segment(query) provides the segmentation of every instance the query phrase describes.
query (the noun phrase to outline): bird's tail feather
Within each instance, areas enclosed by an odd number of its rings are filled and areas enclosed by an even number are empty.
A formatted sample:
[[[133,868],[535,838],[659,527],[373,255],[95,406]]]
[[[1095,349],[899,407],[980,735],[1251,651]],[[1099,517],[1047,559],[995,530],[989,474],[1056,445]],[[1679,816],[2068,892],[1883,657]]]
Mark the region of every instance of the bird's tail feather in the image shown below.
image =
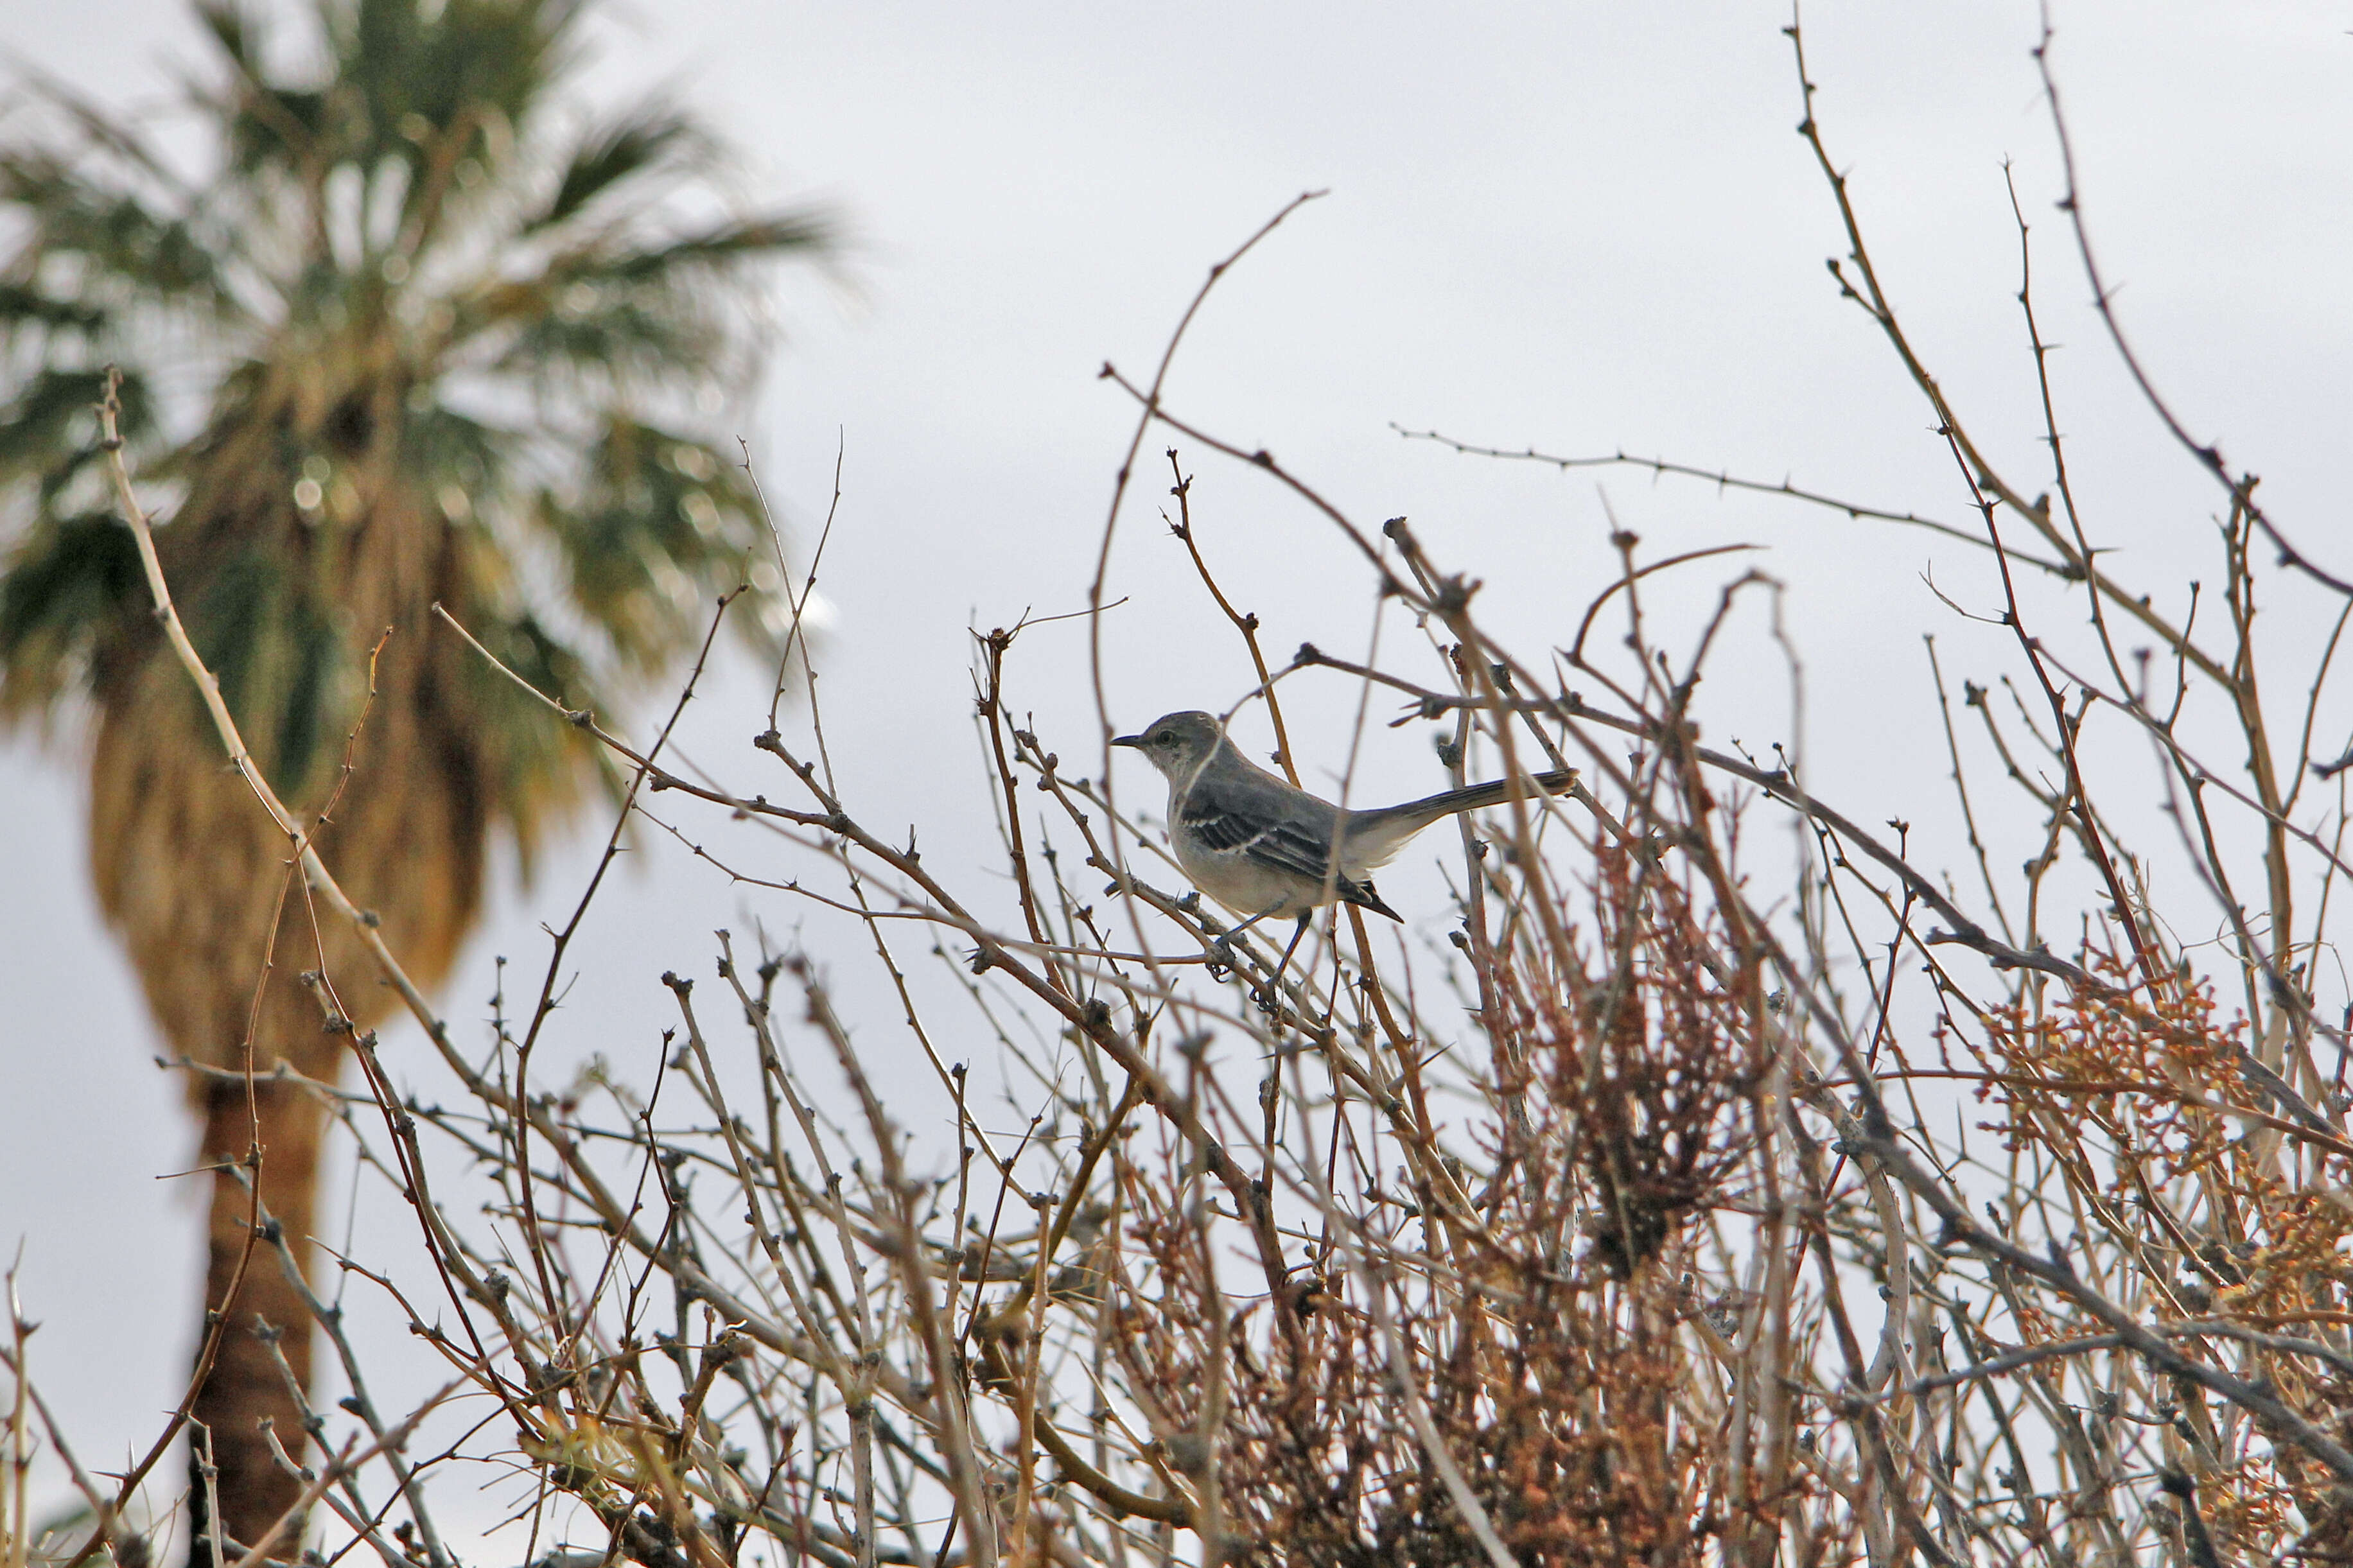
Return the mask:
[[[1400,805],[1355,814],[1350,827],[1351,835],[1388,827],[1416,831],[1446,816],[1498,805],[1517,794],[1527,796],[1557,795],[1569,789],[1578,780],[1577,771],[1573,769],[1491,782],[1442,793]]]

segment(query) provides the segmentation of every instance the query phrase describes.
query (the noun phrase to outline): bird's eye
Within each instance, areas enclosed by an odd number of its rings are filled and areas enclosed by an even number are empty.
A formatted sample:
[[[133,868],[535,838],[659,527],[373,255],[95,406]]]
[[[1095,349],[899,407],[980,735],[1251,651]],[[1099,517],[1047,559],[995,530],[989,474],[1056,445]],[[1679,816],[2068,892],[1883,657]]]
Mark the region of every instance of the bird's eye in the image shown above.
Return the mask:
[[[1164,746],[1173,743],[1175,737],[1173,731],[1163,731],[1151,737],[1151,743],[1157,746]]]

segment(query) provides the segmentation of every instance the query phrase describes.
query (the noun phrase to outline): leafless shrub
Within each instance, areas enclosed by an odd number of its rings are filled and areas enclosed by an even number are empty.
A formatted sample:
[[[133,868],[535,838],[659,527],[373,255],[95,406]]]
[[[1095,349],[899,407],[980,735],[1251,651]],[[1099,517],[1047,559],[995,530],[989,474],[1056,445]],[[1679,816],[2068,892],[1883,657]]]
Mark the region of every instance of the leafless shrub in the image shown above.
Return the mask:
[[[670,771],[662,749],[596,731],[634,773],[629,809],[740,879],[849,921],[881,967],[954,1121],[912,1129],[809,954],[719,933],[712,978],[668,977],[679,1018],[652,1082],[534,1076],[546,1003],[481,1048],[457,1037],[375,945],[463,1093],[420,1104],[357,1038],[364,1094],[316,1085],[415,1211],[421,1271],[354,1258],[458,1380],[410,1408],[474,1424],[424,1455],[369,1393],[366,1354],[322,1302],[362,1430],[277,1435],[343,1532],[393,1564],[457,1561],[430,1509],[439,1479],[487,1462],[528,1478],[526,1544],[482,1549],[566,1568],[623,1557],[656,1568],[740,1562],[1454,1563],[2335,1562],[2353,1554],[2353,1188],[2343,1045],[2316,984],[2346,816],[2295,814],[2302,782],[2344,773],[2316,752],[2327,658],[2284,687],[2308,695],[2293,758],[2255,683],[2258,565],[2281,560],[2275,591],[2353,598],[2255,504],[2253,481],[2197,446],[2222,488],[2225,626],[2194,631],[2111,576],[2074,515],[2055,422],[2048,500],[1980,449],[1903,331],[1810,117],[1852,247],[1837,274],[1930,402],[2009,595],[2014,706],[1972,680],[1961,703],[2044,825],[2015,885],[1989,868],[1957,736],[1953,774],[1985,897],[1967,899],[1824,783],[1701,743],[1688,709],[1736,603],[1776,590],[1754,573],[1725,584],[1692,647],[1658,646],[1643,605],[1693,589],[1706,553],[1651,560],[1636,538],[1557,660],[1527,661],[1482,630],[1473,587],[1397,521],[1363,525],[1260,451],[1202,428],[1141,381],[1130,477],[1155,436],[1241,459],[1321,515],[1432,639],[1434,680],[1304,649],[1278,669],[1219,586],[1176,449],[1173,523],[1254,662],[1278,736],[1293,679],[1345,679],[1451,729],[1453,773],[1582,767],[1573,796],[1514,800],[1463,831],[1452,966],[1376,941],[1349,909],[1291,967],[1166,878],[1144,822],[1066,763],[1111,732],[1020,724],[1008,683],[1022,626],[979,639],[976,706],[1010,877],[1009,899],[867,826],[835,780],[813,681],[804,721],[756,740],[786,798]],[[2094,715],[2101,746],[2151,745],[2179,846],[2140,846],[2082,766]],[[2147,891],[2158,850],[2182,855],[2225,913],[2227,947],[2186,953]],[[2093,668],[2026,622],[2013,575],[2040,569],[2080,588],[2094,623]],[[992,1131],[949,1037],[989,1039],[1029,1078],[1027,1131]],[[1813,854],[1794,879],[1752,864],[1742,837],[1764,815],[1802,822]],[[2178,695],[2198,682],[2224,697],[2239,767],[2205,760]],[[76,1471],[95,1516],[83,1539],[127,1559],[126,1496]],[[2168,651],[2175,694],[2112,639],[2121,618]],[[322,916],[366,924],[314,857],[304,867]],[[12,1457],[39,1421],[17,1336]],[[12,1567],[35,1547],[12,1510]]]

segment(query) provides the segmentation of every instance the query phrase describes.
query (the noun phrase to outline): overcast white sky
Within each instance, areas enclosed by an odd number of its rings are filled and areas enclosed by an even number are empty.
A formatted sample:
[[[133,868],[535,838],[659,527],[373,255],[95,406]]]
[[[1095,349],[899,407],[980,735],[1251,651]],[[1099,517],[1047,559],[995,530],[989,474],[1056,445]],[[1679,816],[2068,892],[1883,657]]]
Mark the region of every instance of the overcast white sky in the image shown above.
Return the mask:
[[[1965,501],[1920,398],[1821,266],[1843,240],[1805,145],[1782,6],[1745,1],[1640,5],[789,5],[644,0],[600,25],[599,89],[669,84],[750,152],[761,192],[835,202],[857,236],[846,287],[794,279],[777,296],[791,339],[761,400],[732,414],[804,546],[822,516],[839,440],[845,493],[822,584],[838,618],[823,658],[831,745],[858,815],[882,828],[916,824],[929,864],[986,887],[990,826],[974,792],[966,630],[1080,607],[1132,410],[1096,369],[1145,373],[1207,266],[1300,190],[1327,187],[1214,295],[1172,379],[1174,406],[1248,447],[1267,447],[1365,522],[1407,513],[1440,561],[1484,578],[1483,617],[1530,653],[1566,639],[1609,558],[1600,492],[1657,552],[1737,540],[1763,545],[1807,665],[1813,777],[1855,817],[1952,827],[1920,636],[1934,630],[1957,678],[2007,669],[2008,634],[1955,620],[1923,579],[1980,608],[1998,595],[1981,555],[1933,539],[1688,484],[1482,463],[1397,439],[1388,422],[1567,453],[1650,452],[1966,522]],[[2345,5],[2058,0],[2056,51],[2096,237],[2146,359],[2193,426],[2262,474],[2272,513],[2341,572],[2351,569],[2353,14]],[[2031,490],[2041,474],[2002,163],[2016,161],[2080,495],[2116,568],[2167,594],[2202,572],[2218,492],[2156,431],[2107,357],[2058,218],[2052,138],[2031,63],[2032,4],[1814,4],[1805,15],[1820,111],[1894,295],[1956,401]],[[109,1467],[175,1397],[195,1321],[198,1193],[177,1182],[192,1142],[129,973],[86,890],[80,784],[70,750],[16,736],[0,752],[0,1252],[16,1248],[42,1383],[94,1467]],[[740,893],[650,836],[585,938],[560,1051],[647,1069],[669,1002],[659,972],[709,973],[712,928],[765,918],[861,985],[856,932]],[[1370,624],[1366,579],[1326,527],[1248,470],[1188,451],[1200,538],[1280,657],[1302,640],[1361,650]],[[1123,530],[1106,637],[1115,721],[1236,700],[1248,673],[1151,516],[1159,460]],[[117,105],[157,102],[195,33],[171,0],[0,4],[11,51]],[[588,868],[596,824],[523,894],[503,892],[446,1003],[461,1024],[480,1018],[499,952],[533,978]],[[1092,743],[1080,622],[1017,645],[1017,699],[1069,755]],[[1703,706],[1711,735],[1763,746],[1789,738],[1786,683],[1752,620]],[[698,705],[690,751],[747,792],[777,787],[742,742],[763,724],[756,674],[735,669]],[[1419,731],[1373,731],[1359,798],[1437,787]],[[1309,775],[1337,772],[1352,691],[1299,684]],[[1389,899],[1431,930],[1444,914],[1434,872],[1385,876]],[[1654,597],[1671,619],[1705,608],[1730,566]],[[2278,622],[2292,641],[2319,600],[2283,594]],[[1392,624],[1400,667],[1430,668]]]

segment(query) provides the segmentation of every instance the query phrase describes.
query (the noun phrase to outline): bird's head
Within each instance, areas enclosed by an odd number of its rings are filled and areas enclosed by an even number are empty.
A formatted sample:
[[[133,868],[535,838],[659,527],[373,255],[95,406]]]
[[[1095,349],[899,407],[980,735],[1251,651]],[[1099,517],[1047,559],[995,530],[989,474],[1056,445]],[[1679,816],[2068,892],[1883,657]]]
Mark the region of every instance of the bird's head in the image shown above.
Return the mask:
[[[1110,743],[1137,749],[1166,775],[1176,780],[1188,776],[1215,752],[1223,736],[1222,728],[1211,714],[1197,710],[1172,712],[1155,721],[1140,733],[1116,737]]]

